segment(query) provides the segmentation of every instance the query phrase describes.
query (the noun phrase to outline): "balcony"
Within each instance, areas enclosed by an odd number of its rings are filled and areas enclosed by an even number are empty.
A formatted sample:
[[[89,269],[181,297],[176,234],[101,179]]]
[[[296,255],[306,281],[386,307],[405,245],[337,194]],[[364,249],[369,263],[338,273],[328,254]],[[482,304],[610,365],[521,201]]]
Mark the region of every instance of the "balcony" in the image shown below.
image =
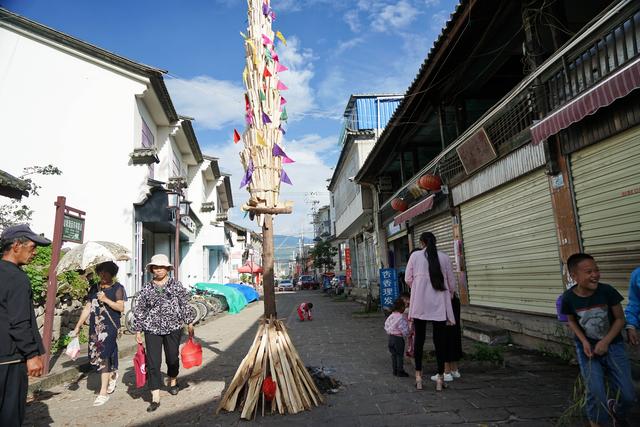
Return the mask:
[[[201,206],[201,212],[210,212],[214,210],[215,210],[215,206],[214,202],[203,202]]]

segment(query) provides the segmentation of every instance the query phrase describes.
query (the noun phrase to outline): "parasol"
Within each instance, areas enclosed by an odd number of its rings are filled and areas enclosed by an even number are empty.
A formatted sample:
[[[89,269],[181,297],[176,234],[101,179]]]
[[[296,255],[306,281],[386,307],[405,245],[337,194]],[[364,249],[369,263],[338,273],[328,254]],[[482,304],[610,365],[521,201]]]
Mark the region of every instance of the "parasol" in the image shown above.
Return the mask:
[[[111,261],[124,261],[130,259],[130,253],[129,249],[117,243],[102,241],[90,241],[75,247],[68,251],[60,260],[56,268],[56,273],[61,274],[68,271],[83,270],[104,262]]]

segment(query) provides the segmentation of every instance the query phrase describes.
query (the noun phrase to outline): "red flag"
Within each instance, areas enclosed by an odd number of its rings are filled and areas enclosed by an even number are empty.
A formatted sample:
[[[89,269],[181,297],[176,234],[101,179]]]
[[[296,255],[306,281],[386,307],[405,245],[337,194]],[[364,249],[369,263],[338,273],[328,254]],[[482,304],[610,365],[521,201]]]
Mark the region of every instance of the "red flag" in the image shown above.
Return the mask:
[[[267,66],[265,66],[263,75],[265,76],[263,77],[271,77],[272,75],[269,71]]]
[[[238,143],[240,141],[241,137],[239,133],[235,128],[233,134],[234,143]]]

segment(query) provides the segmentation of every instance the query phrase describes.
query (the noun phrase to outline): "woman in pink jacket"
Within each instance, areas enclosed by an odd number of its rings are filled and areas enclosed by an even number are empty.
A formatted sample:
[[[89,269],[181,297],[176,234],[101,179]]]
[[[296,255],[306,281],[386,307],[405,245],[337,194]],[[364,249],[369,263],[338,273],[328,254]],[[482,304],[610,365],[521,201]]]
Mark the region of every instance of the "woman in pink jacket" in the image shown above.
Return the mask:
[[[435,347],[438,371],[436,381],[436,390],[441,391],[444,386],[444,364],[447,359],[446,350],[446,338],[447,330],[446,326],[456,324],[452,304],[452,298],[455,291],[455,282],[451,260],[446,254],[436,250],[436,238],[432,233],[426,232],[419,237],[424,249],[411,254],[406,268],[405,279],[411,290],[409,317],[414,320],[415,332],[415,342],[414,349],[416,384],[417,389],[422,389],[422,360],[427,321],[431,321],[433,325],[433,341]]]

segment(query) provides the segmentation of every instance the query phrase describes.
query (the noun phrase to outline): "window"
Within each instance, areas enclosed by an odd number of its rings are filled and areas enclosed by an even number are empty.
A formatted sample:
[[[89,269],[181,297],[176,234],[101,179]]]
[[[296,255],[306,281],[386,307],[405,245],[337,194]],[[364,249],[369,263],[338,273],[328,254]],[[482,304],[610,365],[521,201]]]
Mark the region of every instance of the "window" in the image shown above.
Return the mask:
[[[141,146],[145,148],[150,148],[154,146],[154,136],[150,129],[144,120],[144,119],[141,118],[142,123]]]

